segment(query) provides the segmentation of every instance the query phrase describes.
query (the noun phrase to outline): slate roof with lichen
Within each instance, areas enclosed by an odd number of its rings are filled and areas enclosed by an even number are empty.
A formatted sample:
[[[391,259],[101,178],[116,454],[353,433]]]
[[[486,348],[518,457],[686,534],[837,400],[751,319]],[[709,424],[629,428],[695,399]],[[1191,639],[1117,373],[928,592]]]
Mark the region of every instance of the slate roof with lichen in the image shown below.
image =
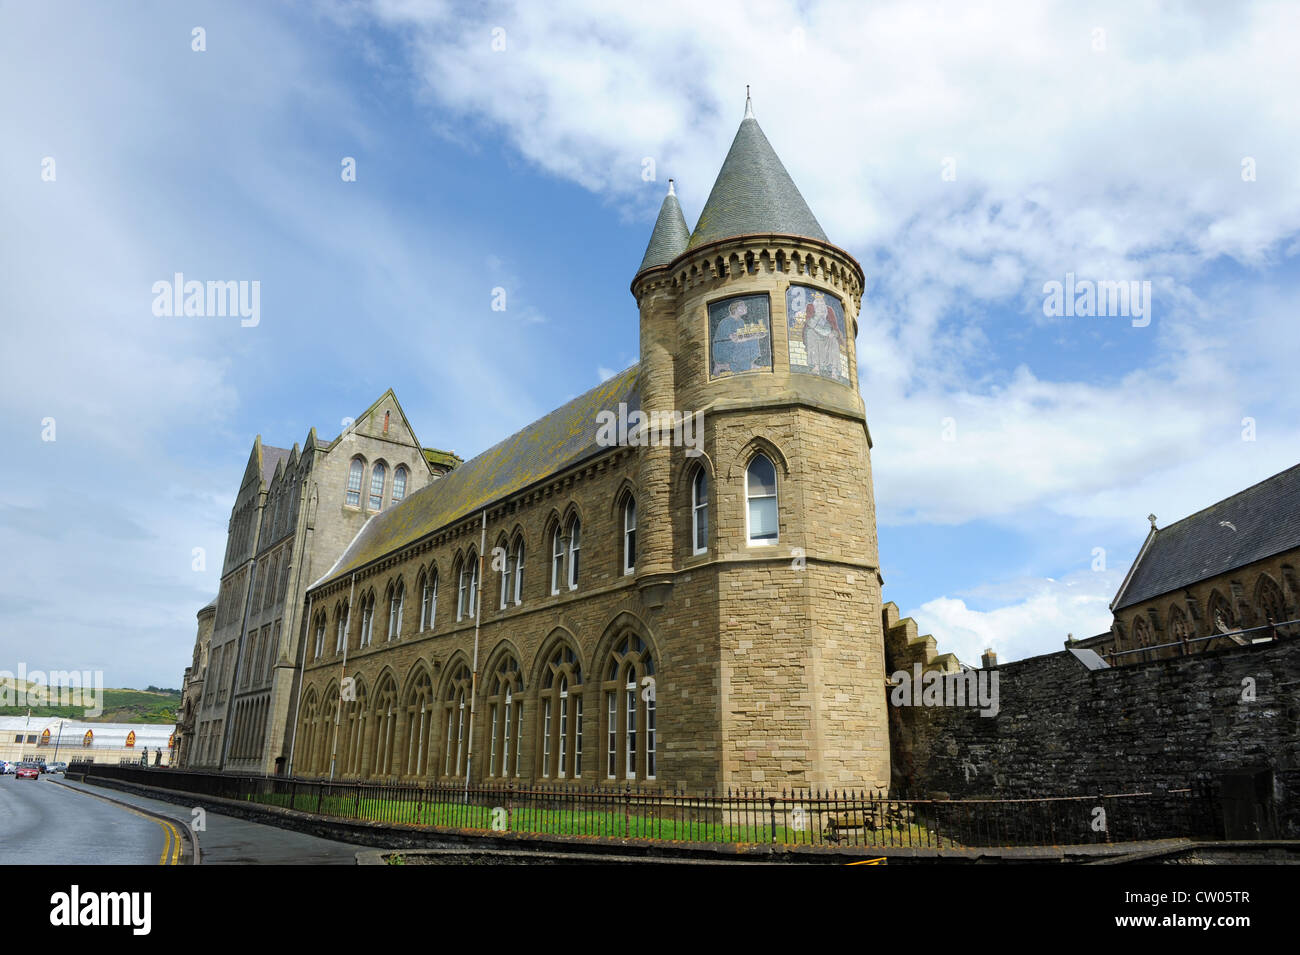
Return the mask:
[[[748,234],[789,234],[829,241],[801,194],[752,115],[745,115],[688,244],[690,250],[717,240]]]
[[[262,444],[261,467],[262,480],[269,486],[275,473],[278,464],[282,461],[287,459],[291,454],[291,450]]]
[[[628,413],[639,408],[639,396],[636,390],[637,365],[631,367],[531,424],[406,498],[369,519],[335,564],[311,589],[346,575],[382,557],[389,555],[478,511],[605,450],[596,443],[598,413],[605,410],[618,414],[619,404],[626,402]]]
[[[450,468],[454,468],[462,463],[462,459],[455,453],[432,448],[422,448],[422,453],[427,462],[432,465]]]
[[[687,248],[691,235],[678,200],[670,185],[670,190],[664,199],[643,259],[637,271],[638,275],[648,269],[668,264],[684,252]]]
[[[1186,586],[1300,546],[1300,465],[1296,465],[1164,528],[1158,528],[1115,600],[1115,612]]]

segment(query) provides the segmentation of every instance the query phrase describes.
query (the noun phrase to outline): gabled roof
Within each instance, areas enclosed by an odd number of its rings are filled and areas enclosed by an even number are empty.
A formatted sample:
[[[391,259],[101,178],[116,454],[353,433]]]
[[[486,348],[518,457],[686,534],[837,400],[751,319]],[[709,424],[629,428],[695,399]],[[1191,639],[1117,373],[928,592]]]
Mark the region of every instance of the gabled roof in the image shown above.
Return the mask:
[[[637,366],[631,367],[481,453],[400,502],[370,518],[334,565],[312,588],[347,574],[379,558],[396,551],[483,508],[605,450],[597,444],[598,415],[602,410],[618,414],[619,404],[626,402],[628,413],[639,408],[639,396],[636,391]]]
[[[292,450],[261,444],[261,476],[264,483],[269,487],[275,474],[278,465],[289,458]]]
[[[668,264],[686,250],[690,239],[690,232],[675,193],[674,182],[670,179],[667,194],[662,203],[660,211],[644,256],[637,273],[638,275],[648,269]]]
[[[690,250],[717,240],[748,234],[785,234],[809,237],[827,242],[827,237],[753,116],[747,97],[746,112],[688,244]]]
[[[1111,606],[1116,611],[1300,546],[1300,465],[1296,465],[1162,529],[1154,529]]]

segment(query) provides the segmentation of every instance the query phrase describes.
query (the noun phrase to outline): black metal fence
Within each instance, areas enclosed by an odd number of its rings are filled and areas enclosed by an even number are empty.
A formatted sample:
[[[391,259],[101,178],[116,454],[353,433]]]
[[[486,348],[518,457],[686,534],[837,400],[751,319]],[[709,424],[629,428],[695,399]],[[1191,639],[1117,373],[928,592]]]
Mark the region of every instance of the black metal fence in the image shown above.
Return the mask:
[[[725,793],[691,794],[663,790],[486,785],[343,782],[74,763],[68,773],[154,786],[202,797],[219,797],[344,819],[451,829],[687,842],[886,847],[965,847],[1086,844],[1187,836],[1214,837],[1218,828],[1210,791],[1198,788],[1051,798],[967,800],[894,799],[868,791],[797,791],[729,790]]]

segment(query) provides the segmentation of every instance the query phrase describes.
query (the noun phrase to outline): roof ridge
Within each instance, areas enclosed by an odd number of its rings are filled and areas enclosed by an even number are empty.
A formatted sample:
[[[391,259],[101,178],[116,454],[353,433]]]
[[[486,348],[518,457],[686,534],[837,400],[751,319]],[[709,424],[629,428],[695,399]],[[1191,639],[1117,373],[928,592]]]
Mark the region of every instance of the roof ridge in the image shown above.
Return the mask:
[[[1257,482],[1214,502],[1163,527],[1156,527],[1157,536],[1164,531],[1171,530],[1182,524],[1195,518],[1214,508],[1221,506],[1290,472],[1300,469],[1300,462]]]

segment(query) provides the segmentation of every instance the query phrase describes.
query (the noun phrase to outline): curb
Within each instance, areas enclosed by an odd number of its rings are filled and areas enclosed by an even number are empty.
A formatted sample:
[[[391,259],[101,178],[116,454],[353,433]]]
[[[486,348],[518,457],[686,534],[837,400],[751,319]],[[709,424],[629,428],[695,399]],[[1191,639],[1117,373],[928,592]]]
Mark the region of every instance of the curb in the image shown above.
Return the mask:
[[[158,812],[95,792],[70,786],[63,782],[56,780],[50,780],[68,790],[96,798],[127,808],[156,820],[165,821],[183,831],[190,844],[189,858],[188,865],[201,865],[201,848],[197,837],[191,826],[182,819],[178,819],[164,815]]]

